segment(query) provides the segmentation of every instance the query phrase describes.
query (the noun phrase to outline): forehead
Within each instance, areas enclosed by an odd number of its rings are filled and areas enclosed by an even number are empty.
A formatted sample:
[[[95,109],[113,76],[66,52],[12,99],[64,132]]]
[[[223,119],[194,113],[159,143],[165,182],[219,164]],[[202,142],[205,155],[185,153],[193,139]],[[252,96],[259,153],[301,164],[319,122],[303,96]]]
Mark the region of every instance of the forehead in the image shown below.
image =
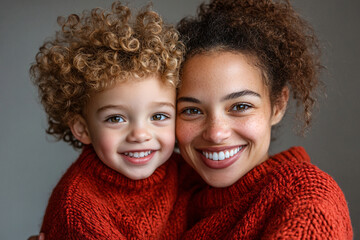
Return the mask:
[[[113,103],[113,104],[126,102],[125,103],[145,102],[158,101],[174,101],[175,97],[175,87],[168,83],[163,81],[158,75],[151,75],[141,78],[132,78],[115,82],[103,90],[98,92],[92,93],[90,97],[89,105],[101,105]]]
[[[267,88],[265,84],[262,72],[253,58],[240,53],[226,52],[210,52],[212,53],[199,54],[188,59],[184,65],[181,81],[181,85],[179,89],[179,95],[186,94],[219,94],[223,92],[246,90],[244,89],[255,91],[262,95]]]

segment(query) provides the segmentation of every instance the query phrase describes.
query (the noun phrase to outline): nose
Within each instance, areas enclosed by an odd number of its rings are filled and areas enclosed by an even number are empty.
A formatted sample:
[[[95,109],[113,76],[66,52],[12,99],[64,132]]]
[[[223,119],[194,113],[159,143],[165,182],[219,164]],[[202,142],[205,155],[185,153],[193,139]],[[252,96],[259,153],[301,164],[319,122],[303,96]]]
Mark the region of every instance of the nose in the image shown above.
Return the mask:
[[[128,142],[139,143],[145,142],[150,140],[152,137],[152,136],[146,127],[147,126],[133,126],[130,133],[128,134],[126,139]]]
[[[231,130],[227,123],[226,122],[221,120],[222,119],[209,119],[209,123],[204,127],[206,127],[204,131],[203,132],[203,138],[208,141],[218,144],[223,142],[231,136]]]

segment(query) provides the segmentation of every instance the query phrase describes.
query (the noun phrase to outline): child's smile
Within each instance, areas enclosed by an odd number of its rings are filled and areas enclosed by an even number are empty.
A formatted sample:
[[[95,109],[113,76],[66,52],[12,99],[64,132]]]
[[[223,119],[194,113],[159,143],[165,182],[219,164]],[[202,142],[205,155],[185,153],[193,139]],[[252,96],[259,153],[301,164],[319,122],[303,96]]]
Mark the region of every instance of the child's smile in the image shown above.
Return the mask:
[[[139,165],[143,165],[148,163],[152,158],[156,152],[155,150],[149,150],[145,151],[134,151],[121,153],[123,156],[123,158],[133,164]]]

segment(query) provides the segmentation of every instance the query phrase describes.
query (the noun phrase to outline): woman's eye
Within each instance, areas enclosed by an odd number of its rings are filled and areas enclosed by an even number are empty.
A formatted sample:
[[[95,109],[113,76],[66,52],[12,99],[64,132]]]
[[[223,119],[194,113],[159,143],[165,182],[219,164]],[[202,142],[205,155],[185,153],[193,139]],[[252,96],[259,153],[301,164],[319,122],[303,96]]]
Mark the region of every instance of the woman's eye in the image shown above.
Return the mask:
[[[197,115],[201,114],[201,111],[199,109],[195,108],[188,108],[184,109],[181,113],[181,114],[190,115]]]
[[[252,106],[248,104],[244,104],[243,103],[239,104],[236,104],[231,107],[231,111],[242,112],[243,112],[251,108]]]
[[[124,118],[118,115],[114,116],[112,116],[106,119],[106,122],[114,123],[118,123],[125,122]]]
[[[161,121],[165,120],[169,118],[167,115],[163,114],[156,114],[152,116],[151,119],[153,121]]]

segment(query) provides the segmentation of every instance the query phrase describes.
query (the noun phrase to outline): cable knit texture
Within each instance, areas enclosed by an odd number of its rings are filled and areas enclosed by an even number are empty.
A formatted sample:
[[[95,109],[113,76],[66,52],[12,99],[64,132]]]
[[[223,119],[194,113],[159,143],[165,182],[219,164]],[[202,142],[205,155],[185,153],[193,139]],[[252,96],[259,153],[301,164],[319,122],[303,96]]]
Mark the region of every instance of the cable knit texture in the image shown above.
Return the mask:
[[[340,188],[331,177],[310,163],[310,158],[302,147],[293,147],[287,151],[277,154],[252,170],[236,183],[227,188],[213,188],[208,186],[203,188],[194,195],[191,201],[192,206],[189,210],[189,216],[191,227],[186,233],[184,239],[342,239],[352,239],[353,233],[347,204]]]
[[[77,161],[73,163],[61,179],[53,191],[46,210],[41,231],[45,233],[47,240],[56,239],[171,239],[178,239],[186,228],[186,210],[191,191],[182,192],[178,187],[179,175],[178,160],[180,156],[175,154],[164,164],[157,169],[150,177],[142,180],[132,180],[109,168],[101,162],[91,146],[86,146]]]

